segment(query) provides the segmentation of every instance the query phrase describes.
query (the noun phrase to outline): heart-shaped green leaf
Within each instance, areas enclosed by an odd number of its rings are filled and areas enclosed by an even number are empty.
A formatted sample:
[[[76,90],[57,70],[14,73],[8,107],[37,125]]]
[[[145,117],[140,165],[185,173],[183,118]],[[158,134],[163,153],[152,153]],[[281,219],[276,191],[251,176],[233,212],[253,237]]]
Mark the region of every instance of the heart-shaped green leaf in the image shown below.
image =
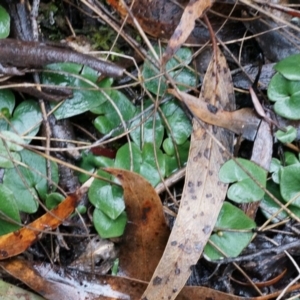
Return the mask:
[[[276,73],[273,77],[269,85],[268,90],[268,95],[269,99],[275,102],[274,109],[278,115],[282,116],[289,119],[295,120],[299,119],[300,107],[300,81],[296,81],[290,80],[286,78],[279,73]]]
[[[300,81],[300,54],[294,54],[296,55],[292,55],[282,60],[275,65],[275,70],[279,72],[286,78],[289,80],[293,80]]]
[[[235,160],[242,166],[242,168],[233,160],[229,160],[222,166],[220,170],[219,175],[220,180],[226,183],[231,183],[236,182],[229,187],[227,194],[228,198],[238,203],[245,203],[257,201],[261,199],[264,195],[264,191],[246,174],[244,170],[246,170],[261,186],[266,187],[266,181],[267,173],[265,170],[249,160],[239,158]]]
[[[117,219],[113,220],[110,218],[100,210],[96,208],[95,209],[93,215],[93,223],[98,233],[101,238],[112,238],[121,236],[123,234],[127,220],[126,212],[122,212]]]
[[[253,234],[250,230],[256,227],[255,222],[247,216],[246,216],[244,212],[231,204],[227,202],[224,202],[217,221],[215,225],[214,234],[211,235],[210,240],[212,242],[220,249],[225,253],[223,254],[221,253],[210,244],[207,244],[204,250],[205,256],[211,260],[215,260],[220,259],[225,257],[237,257],[248,244],[250,242]],[[244,232],[248,230],[250,232]]]
[[[286,129],[288,130],[285,132],[278,130],[275,134],[276,138],[281,142],[284,143],[290,143],[294,141],[296,139],[297,135],[297,129],[292,126],[288,126]]]
[[[89,199],[91,203],[105,214],[111,219],[113,220],[117,219],[124,210],[125,206],[123,196],[123,192],[122,188],[118,186],[112,185],[105,181],[97,179],[95,179],[89,189],[88,194]],[[100,176],[109,180],[113,178],[106,172],[100,170],[96,173]],[[112,164],[109,166],[113,166],[113,162],[114,161],[110,160],[109,164]],[[110,165],[105,165],[106,167]]]

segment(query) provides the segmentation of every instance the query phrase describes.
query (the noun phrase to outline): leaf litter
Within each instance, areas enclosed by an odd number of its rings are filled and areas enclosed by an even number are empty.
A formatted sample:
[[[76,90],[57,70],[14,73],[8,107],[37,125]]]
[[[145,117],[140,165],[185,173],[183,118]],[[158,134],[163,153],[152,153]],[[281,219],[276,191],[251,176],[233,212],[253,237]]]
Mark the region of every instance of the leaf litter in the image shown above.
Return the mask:
[[[223,299],[225,299],[224,297]],[[195,140],[196,140],[196,139],[195,138]],[[199,289],[200,291],[200,288]],[[185,289],[184,288],[184,290],[185,290]],[[178,299],[179,299],[179,298],[178,297]],[[191,299],[192,299],[192,298],[191,297]],[[200,298],[199,297],[199,299],[200,299]]]
[[[197,263],[210,236],[226,195],[227,185],[220,182],[218,176],[220,166],[228,160],[233,144],[233,134],[221,128],[206,124],[199,120],[194,119],[190,150],[186,171],[185,183],[178,214],[164,253],[142,298],[143,300],[160,299],[175,299],[185,284],[191,273],[191,267]],[[200,99],[218,108],[234,109],[234,95],[231,77],[225,58],[218,47],[213,56],[204,79]],[[220,147],[216,140],[220,141],[224,147]]]

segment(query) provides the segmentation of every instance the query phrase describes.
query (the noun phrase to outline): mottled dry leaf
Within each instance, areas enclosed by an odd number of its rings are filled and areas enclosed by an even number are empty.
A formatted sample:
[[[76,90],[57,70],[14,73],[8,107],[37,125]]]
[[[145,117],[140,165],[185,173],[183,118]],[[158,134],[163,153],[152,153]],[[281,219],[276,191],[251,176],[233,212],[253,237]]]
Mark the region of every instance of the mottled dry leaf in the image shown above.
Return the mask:
[[[48,230],[52,230],[58,227],[74,210],[76,206],[77,202],[79,198],[79,194],[74,194],[68,196],[65,200],[56,207],[25,227],[15,232],[4,235],[0,237],[0,260],[2,260],[19,254],[23,252],[32,244],[37,240],[39,235],[43,232]]]
[[[197,263],[207,242],[213,229],[224,199],[226,195],[227,185],[219,181],[218,174],[220,167],[230,157],[216,142],[208,133],[212,135],[223,144],[226,149],[231,153],[233,142],[233,135],[224,129],[194,120],[189,157],[186,170],[186,178],[178,215],[170,236],[165,252],[142,298],[143,300],[174,299],[182,289],[191,273],[191,267]],[[226,61],[219,49],[213,57],[205,76],[200,96],[201,99],[217,107],[226,107],[228,109],[234,109],[234,96],[232,83],[230,73],[227,67]]]
[[[190,0],[185,8],[181,18],[180,22],[174,32],[163,55],[162,60],[162,64],[165,65],[166,63],[175,53],[187,39],[189,37],[195,26],[195,21],[204,14],[207,9],[211,7],[213,0]]]
[[[165,221],[161,200],[150,183],[141,176],[135,173],[126,170],[110,168],[106,168],[105,170],[116,177],[122,184],[124,191],[124,196],[128,220],[120,249],[119,262],[120,260],[120,274],[125,276],[142,280],[149,281],[163,253],[170,233]]]

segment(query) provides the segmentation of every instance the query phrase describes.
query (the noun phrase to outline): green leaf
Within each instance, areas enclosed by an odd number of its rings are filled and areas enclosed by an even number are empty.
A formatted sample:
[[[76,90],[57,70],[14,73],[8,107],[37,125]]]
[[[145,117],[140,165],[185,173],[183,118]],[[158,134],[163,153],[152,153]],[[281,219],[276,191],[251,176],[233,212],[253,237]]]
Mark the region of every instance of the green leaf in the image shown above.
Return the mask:
[[[81,114],[93,108],[98,106],[107,100],[107,99],[101,90],[88,90],[91,89],[95,89],[95,85],[100,88],[110,86],[112,83],[112,79],[107,79],[103,82],[97,83],[98,77],[97,72],[87,67],[82,68],[81,65],[70,63],[59,63],[55,64],[47,65],[47,69],[70,73],[69,75],[65,74],[51,73],[43,72],[43,84],[48,84],[66,87],[76,87],[73,91],[73,97],[65,100],[59,107],[54,114],[57,119],[62,119]],[[90,81],[90,83],[72,75],[81,75],[85,79]],[[52,103],[52,108],[58,104],[56,103]]]
[[[174,144],[171,138],[166,138],[163,143],[163,149],[168,156],[174,156],[175,154],[175,149]]]
[[[215,225],[215,230],[217,233],[211,235],[210,240],[211,241],[226,254],[227,257],[237,257],[250,242],[253,234],[250,230],[256,227],[256,225],[254,221],[244,214],[244,212],[231,204],[227,202],[224,202],[217,221]],[[222,254],[210,244],[207,244],[204,250],[204,255],[208,257],[211,260],[215,260],[219,259],[224,258],[224,255]],[[249,232],[242,232],[246,230],[249,230]]]
[[[274,172],[278,172],[281,166],[281,164],[280,160],[279,160],[276,158],[272,158],[271,161],[270,168],[269,172],[272,173]]]
[[[238,166],[234,160],[229,160],[222,166],[220,170],[219,175],[220,180],[226,183],[231,183],[236,182],[229,187],[227,194],[228,198],[238,203],[245,203],[257,201],[261,199],[264,195],[264,191],[246,174],[242,168]],[[241,164],[251,175],[256,180],[264,187],[266,186],[266,181],[267,173],[265,170],[254,163],[248,160],[239,158],[235,160],[237,160],[239,164]]]
[[[115,160],[115,167],[130,170],[139,173],[140,167],[142,163],[142,156],[141,151],[137,145],[133,143],[131,143],[131,150],[128,143],[127,143],[118,149]]]
[[[154,187],[161,181],[160,177],[155,161],[154,149],[153,144],[145,144],[141,152],[136,144],[132,143],[131,145],[132,147],[133,171],[144,176]],[[130,170],[131,165],[130,160],[130,150],[128,142],[118,150],[115,161],[115,167]],[[160,168],[161,175],[164,177],[165,175],[165,161],[163,153],[158,149],[156,149],[157,157]]]
[[[293,81],[289,80],[284,77],[279,73],[276,73],[272,78],[268,87],[268,95],[269,99],[275,102],[277,101],[281,101],[288,100],[290,97],[292,95],[299,92],[300,90],[300,81]]]
[[[90,173],[94,172],[95,168],[104,167],[109,167],[113,166],[114,161],[111,159],[107,157],[101,156],[96,156],[91,153],[83,153],[81,159],[81,160],[78,166],[80,168],[90,172]],[[89,179],[90,177],[91,176],[80,172],[77,172],[78,177],[80,182],[82,183]]]
[[[65,198],[64,196],[58,193],[51,193],[46,195],[45,203],[46,207],[50,210],[54,208],[64,200]]]
[[[120,114],[124,121],[128,121],[133,117],[135,113],[135,109],[134,105],[130,102],[124,94],[116,90],[112,90],[110,95],[113,100],[115,107],[114,107],[109,100],[99,106],[95,110],[91,109],[92,112],[96,112],[101,115],[95,119],[94,124],[97,130],[103,134],[106,134],[119,125],[121,125],[121,121]],[[116,136],[124,132],[124,127],[113,134]]]
[[[165,143],[163,143],[163,147],[165,151],[168,150],[173,153],[174,151],[174,154],[171,156],[165,154],[166,178],[167,177],[169,176],[177,170],[185,165],[187,161],[189,152],[190,142],[188,139],[184,144],[176,146],[179,154],[179,161],[180,165],[178,165],[178,161],[175,155],[175,150],[173,142],[165,142],[169,145],[171,143],[172,143],[173,149],[174,150],[169,149],[165,149]]]
[[[292,55],[282,60],[275,65],[275,70],[279,72],[286,78],[289,80],[300,80],[300,54],[294,54],[296,55]]]
[[[78,167],[82,169],[91,173],[93,173],[95,169],[94,158],[94,156],[90,153],[82,153],[82,156],[79,164]],[[81,172],[77,172],[78,180],[79,178],[80,183],[84,183],[86,181],[90,178],[90,176],[86,174]]]
[[[6,169],[10,168],[14,168],[14,163],[12,162],[17,162],[21,160],[20,156],[19,154],[14,152],[8,153],[6,149],[2,148],[0,148],[0,167],[2,168],[6,168]]]
[[[147,143],[148,144],[145,144],[142,150],[142,162],[140,166],[140,169],[139,174],[141,175],[149,181],[154,187],[159,183],[161,182],[161,177],[164,178],[165,176],[165,161],[164,156],[161,150],[157,149],[155,150],[154,146],[155,145],[151,144]],[[160,173],[161,174],[159,174],[156,163],[155,163],[156,158],[158,162]],[[154,151],[157,151],[156,152],[156,157],[155,159],[155,157]]]
[[[292,126],[288,126],[286,129],[288,130],[285,132],[278,130],[275,134],[276,138],[281,142],[284,143],[290,143],[294,141],[296,139],[297,135],[297,129]]]
[[[117,219],[113,220],[111,219],[105,214],[100,210],[96,208],[94,211],[93,216],[93,222],[96,229],[98,233],[101,238],[112,238],[121,236],[124,232],[126,223],[127,221],[127,217],[125,212],[122,212]]]
[[[17,152],[23,150],[23,146],[20,145],[25,144],[25,141],[18,135],[12,132],[8,131],[1,131],[0,134],[0,149],[8,147],[6,148],[9,150]]]
[[[28,150],[23,150],[20,152],[22,162],[28,166],[28,168],[22,166],[18,166],[18,171],[14,168],[5,170],[3,184],[11,190],[15,196],[17,205],[19,210],[28,213],[35,213],[38,207],[38,204],[34,197],[40,196],[41,199],[45,200],[48,188],[46,177],[47,176],[46,167],[46,161],[43,157]],[[52,178],[51,178],[54,183],[58,183],[58,168],[56,163],[51,162],[51,170]]]
[[[294,199],[295,200],[291,203],[294,205],[298,207],[300,207],[300,164],[295,164],[282,168],[280,176],[280,191],[283,198],[286,202],[291,201],[289,200]]]
[[[177,145],[180,145],[186,142],[186,141],[189,137],[190,136],[192,131],[192,127],[191,123],[186,114],[181,108],[178,101],[176,100],[172,100],[174,101],[169,101],[161,106],[161,109],[164,115],[168,122],[169,126],[170,127],[172,131],[172,135]],[[171,134],[169,131],[168,133],[169,137]]]
[[[180,48],[177,52],[175,57],[169,60],[169,61],[166,65],[166,71],[177,83],[177,87],[182,90],[186,89],[188,85],[189,86],[196,86],[196,77],[194,73],[187,68],[180,66],[180,60],[183,61],[183,65],[187,65],[191,62],[192,56],[192,51],[188,48]],[[165,78],[161,74],[160,70],[153,66],[153,65],[150,61],[146,59],[143,68],[142,74],[144,78],[145,82],[145,86],[148,90],[157,95],[161,95],[164,94],[167,88],[167,82]],[[154,47],[157,54],[164,51],[164,49],[160,50],[158,46]],[[151,51],[148,55],[152,56]]]
[[[88,194],[89,199],[92,204],[97,208],[102,211],[105,215],[114,220],[118,218],[124,210],[125,208],[124,200],[123,195],[123,191],[121,187],[113,185],[113,186],[103,180],[95,179],[89,189]],[[97,172],[98,175],[111,180],[111,176],[107,173],[101,170]]]
[[[5,168],[13,168],[14,166],[14,162],[20,161],[21,159],[19,154],[14,152],[15,151],[20,151],[24,148],[18,144],[25,144],[24,140],[14,133],[9,131],[3,131],[1,132],[0,133],[0,167]]]
[[[141,148],[144,143],[152,143],[155,141],[156,148],[160,148],[164,135],[164,127],[161,118],[157,112],[155,114],[155,127],[153,130],[153,125],[154,119],[153,114],[150,118],[149,115],[154,113],[152,111],[148,111],[141,116],[143,117],[138,118],[132,122],[130,128],[135,128],[133,127],[138,126],[136,129],[130,132],[130,135],[133,141]],[[145,101],[144,104],[143,109],[147,108],[153,103],[149,101]],[[142,109],[138,108],[135,115],[139,115]]]
[[[9,125],[8,121],[10,120],[10,117],[12,115],[15,104],[15,99],[14,95],[11,90],[7,89],[2,89],[4,90],[0,90],[0,108],[1,112],[0,117],[0,131],[8,129]],[[6,111],[8,110],[10,116],[8,118],[3,112]]]
[[[287,151],[285,153],[284,151],[284,156],[285,160],[283,161],[285,161],[285,165],[288,165],[299,164],[299,160],[294,153]]]
[[[285,118],[292,120],[299,120],[300,118],[300,92],[290,96],[288,100],[281,101],[277,101],[274,106],[274,109],[277,114]]]
[[[274,158],[272,158],[271,161],[270,168],[269,172],[272,173],[272,179],[275,183],[279,184],[280,180],[279,179],[279,174],[281,167],[282,169],[281,163],[278,159]]]
[[[21,227],[20,226],[9,221],[10,218],[11,219],[17,223],[21,223],[19,212],[14,195],[13,195],[12,191],[2,184],[0,184],[0,235],[3,235],[17,230]]]
[[[11,125],[9,129],[10,131],[15,132],[22,136],[35,136],[39,130],[42,119],[42,115],[39,106],[37,102],[32,100],[27,100],[20,103],[16,108],[13,113],[13,117],[11,119]],[[30,143],[31,140],[27,139],[26,140],[27,143]]]
[[[274,109],[278,115],[290,119],[295,120],[299,119],[300,105],[300,81],[295,81],[289,80],[282,76],[281,74],[277,73],[273,77],[269,85],[268,90],[268,96],[270,100],[275,102]]]
[[[7,38],[9,36],[10,30],[10,17],[8,13],[4,8],[4,7],[0,5],[0,39]]]
[[[279,209],[281,208],[269,195],[265,194],[260,204],[260,208],[264,216],[268,219],[273,215],[278,212]],[[268,181],[267,186],[267,190],[284,205],[285,203],[280,193],[280,190],[279,185],[271,181]],[[277,217],[272,218],[272,223],[276,223],[281,221],[289,216],[285,210],[282,210],[277,216]],[[289,205],[288,209],[292,211],[293,213],[299,217],[300,217],[300,209],[297,207],[293,205]]]

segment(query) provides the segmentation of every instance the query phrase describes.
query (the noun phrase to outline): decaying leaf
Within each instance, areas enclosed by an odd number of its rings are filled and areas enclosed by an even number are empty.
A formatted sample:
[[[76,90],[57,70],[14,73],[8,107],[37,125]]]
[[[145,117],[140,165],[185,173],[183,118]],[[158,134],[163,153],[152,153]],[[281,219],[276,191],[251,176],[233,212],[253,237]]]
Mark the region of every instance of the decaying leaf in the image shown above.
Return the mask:
[[[80,300],[84,299],[95,300],[140,300],[141,296],[147,285],[147,283],[143,281],[122,277],[92,274],[77,272],[77,278],[70,278],[70,274],[66,275],[66,271],[58,268],[54,270],[53,266],[46,264],[34,264],[19,258],[13,258],[13,259],[0,262],[0,266],[7,272],[14,277],[20,280],[37,293],[42,295],[49,300]],[[205,287],[197,286],[185,286],[176,299],[177,300],[205,300],[209,299],[228,300],[245,300],[246,298],[228,294]],[[279,295],[281,291],[260,297],[251,298],[247,298],[247,300],[263,300],[274,299]],[[296,284],[288,289],[288,291],[299,289],[300,284]],[[1,296],[1,288],[0,290],[0,298]]]
[[[220,109],[213,105],[209,103],[203,99],[199,99],[193,96],[181,91],[173,89],[169,89],[168,92],[184,102],[188,107],[193,114],[193,115],[206,123],[224,128],[244,137],[249,140],[254,140],[257,132],[257,129],[261,121],[258,117],[254,110],[250,108],[244,108],[234,111],[227,111]]]
[[[51,300],[57,299],[64,300],[74,299],[75,300],[79,299],[80,291],[75,289],[71,286],[58,282],[50,282],[46,279],[41,276],[33,267],[32,262],[27,261],[23,259],[18,258],[14,258],[10,260],[1,261],[0,266],[7,272],[14,277],[22,281],[33,290],[46,298],[46,299]]]
[[[2,260],[19,254],[23,252],[32,244],[37,240],[39,235],[43,232],[48,230],[52,230],[56,228],[68,217],[69,217],[74,210],[79,199],[79,193],[75,193],[70,195],[62,202],[55,208],[45,214],[41,217],[37,219],[33,222],[17,231],[4,235],[0,237],[0,260]]]
[[[162,60],[162,64],[165,65],[166,63],[175,53],[187,39],[190,35],[195,26],[195,21],[204,14],[207,9],[211,7],[213,0],[190,0],[185,8],[181,18],[180,22],[174,32],[163,55]]]
[[[120,169],[106,168],[105,170],[120,180],[124,190],[124,196],[126,207],[126,212],[128,216],[128,220],[120,249],[119,262],[120,260],[120,273],[125,276],[142,280],[149,281],[164,251],[169,235],[169,230],[166,224],[161,201],[151,184],[141,176],[133,172]]]
[[[191,273],[191,267],[197,263],[210,236],[226,195],[227,185],[219,181],[218,174],[220,167],[229,157],[233,143],[233,135],[224,129],[209,125],[194,119],[193,124],[193,131],[184,187],[178,215],[163,256],[142,298],[147,300],[166,299],[174,299],[182,289]],[[200,96],[201,99],[218,108],[223,107],[234,109],[234,95],[230,72],[227,67],[226,60],[218,48],[211,61],[204,80]],[[212,136],[222,143],[224,148],[220,147]]]

